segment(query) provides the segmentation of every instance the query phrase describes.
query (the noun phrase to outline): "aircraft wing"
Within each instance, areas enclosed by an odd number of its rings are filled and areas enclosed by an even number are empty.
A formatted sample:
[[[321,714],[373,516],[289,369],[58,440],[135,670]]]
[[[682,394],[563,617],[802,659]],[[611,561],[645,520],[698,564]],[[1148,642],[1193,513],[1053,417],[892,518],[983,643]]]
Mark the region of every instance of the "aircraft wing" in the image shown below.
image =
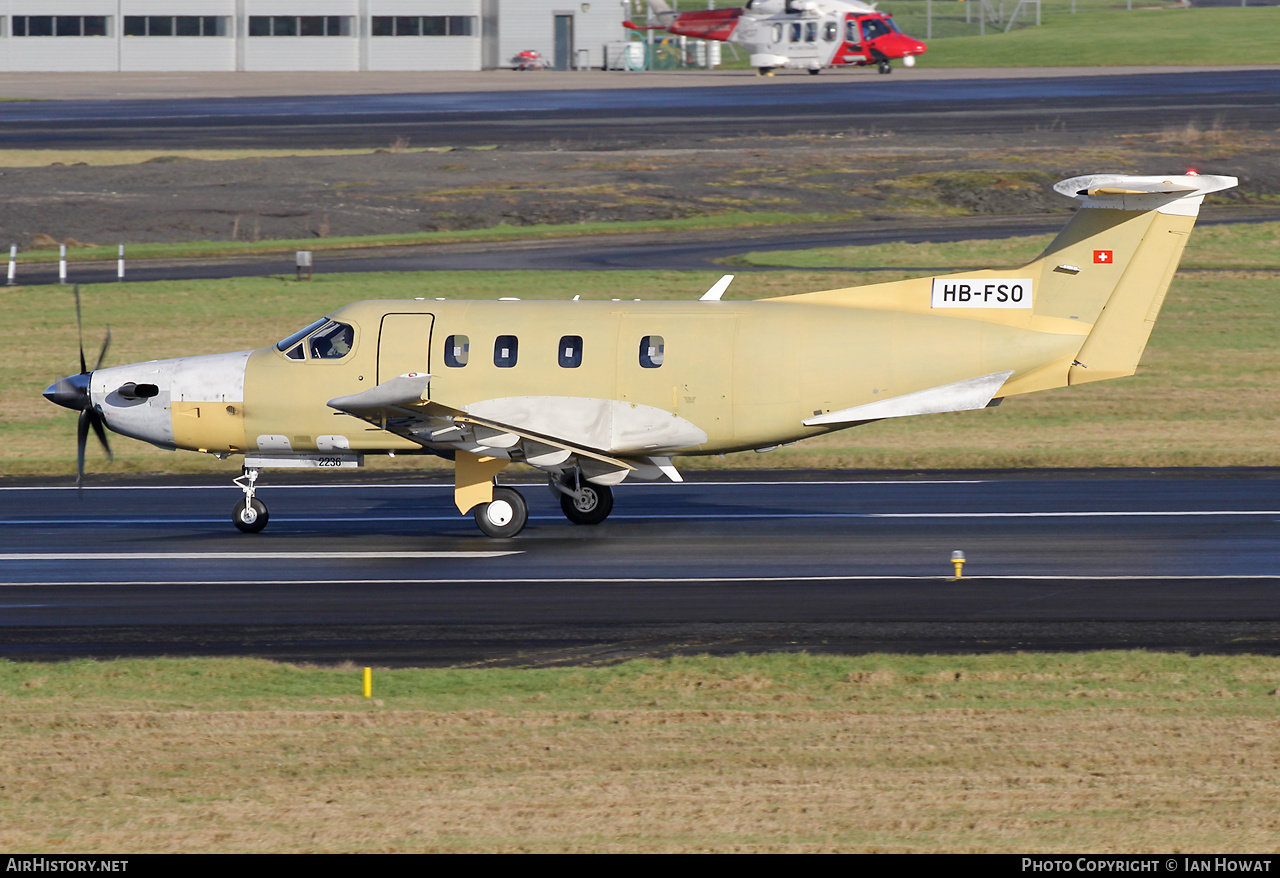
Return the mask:
[[[630,476],[645,479],[666,478],[683,481],[665,452],[706,442],[706,434],[681,418],[644,407],[607,400],[552,397],[521,397],[484,401],[463,407],[454,407],[427,399],[430,374],[410,373],[390,379],[367,391],[330,400],[328,405],[439,453],[462,451],[479,456],[520,460],[552,474],[579,467],[588,481],[611,486]]]

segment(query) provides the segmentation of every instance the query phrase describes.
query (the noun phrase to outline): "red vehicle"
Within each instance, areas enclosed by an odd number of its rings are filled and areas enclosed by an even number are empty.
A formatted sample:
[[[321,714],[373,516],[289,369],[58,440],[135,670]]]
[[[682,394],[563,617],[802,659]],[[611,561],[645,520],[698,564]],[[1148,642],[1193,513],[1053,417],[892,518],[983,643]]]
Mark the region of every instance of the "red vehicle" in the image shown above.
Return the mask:
[[[890,16],[858,0],[749,0],[743,8],[675,13],[664,0],[647,0],[657,24],[642,27],[626,22],[633,29],[662,29],[674,34],[739,44],[751,51],[750,65],[766,76],[776,68],[799,68],[816,75],[824,67],[876,65],[881,74],[892,72],[891,60],[900,59],[905,66],[914,66],[916,56],[928,51],[924,43],[904,34]]]
[[[535,50],[526,50],[518,53],[513,60],[513,69],[518,70],[535,70],[550,69],[552,65],[548,59]]]

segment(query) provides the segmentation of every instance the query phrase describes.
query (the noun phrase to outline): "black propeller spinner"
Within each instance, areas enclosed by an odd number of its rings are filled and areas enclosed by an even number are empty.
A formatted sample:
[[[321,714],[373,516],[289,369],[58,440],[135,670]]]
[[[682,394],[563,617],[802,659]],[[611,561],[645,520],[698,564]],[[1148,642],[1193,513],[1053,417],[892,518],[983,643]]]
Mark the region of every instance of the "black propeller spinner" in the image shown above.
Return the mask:
[[[92,428],[108,457],[112,461],[113,456],[107,439],[103,417],[92,405],[89,389],[92,371],[88,369],[84,352],[80,297],[77,284],[73,289],[75,298],[79,351],[80,373],[59,379],[42,393],[45,398],[57,404],[80,412],[77,428],[77,488],[83,482],[85,454],[89,429]],[[99,369],[103,363],[111,342],[111,334],[108,328],[94,368]]]

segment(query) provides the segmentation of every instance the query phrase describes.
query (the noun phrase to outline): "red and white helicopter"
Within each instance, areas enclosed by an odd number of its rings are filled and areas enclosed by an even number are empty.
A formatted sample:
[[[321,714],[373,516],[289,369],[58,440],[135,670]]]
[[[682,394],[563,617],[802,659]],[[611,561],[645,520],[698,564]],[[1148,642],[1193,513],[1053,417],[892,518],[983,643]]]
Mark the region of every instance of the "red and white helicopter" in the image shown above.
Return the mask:
[[[650,26],[625,25],[633,30],[662,29],[677,35],[739,44],[751,51],[750,63],[761,75],[770,75],[774,68],[799,68],[816,75],[824,67],[876,65],[881,74],[891,73],[891,60],[900,58],[905,66],[914,66],[916,56],[928,51],[926,45],[902,32],[889,14],[877,12],[874,6],[855,0],[747,0],[745,7],[677,13],[664,0],[647,0],[651,11]]]

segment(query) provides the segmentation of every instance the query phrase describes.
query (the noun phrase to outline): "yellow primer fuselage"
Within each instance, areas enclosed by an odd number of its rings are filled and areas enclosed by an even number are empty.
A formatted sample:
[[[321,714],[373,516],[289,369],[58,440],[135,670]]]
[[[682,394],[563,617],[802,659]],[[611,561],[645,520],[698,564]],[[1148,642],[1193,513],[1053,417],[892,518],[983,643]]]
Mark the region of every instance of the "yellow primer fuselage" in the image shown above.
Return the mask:
[[[782,300],[755,302],[515,302],[367,301],[344,307],[330,316],[356,328],[352,351],[344,360],[291,360],[273,347],[253,352],[247,362],[241,435],[230,428],[219,443],[210,434],[179,436],[180,414],[173,415],[178,445],[230,452],[256,448],[259,435],[287,435],[293,451],[316,450],[318,436],[346,435],[353,451],[420,450],[415,443],[331,410],[329,399],[366,390],[407,372],[430,372],[429,399],[458,409],[482,400],[516,397],[583,397],[650,406],[689,420],[707,434],[706,443],[678,450],[684,454],[715,454],[788,442],[829,431],[829,427],[804,427],[801,422],[810,417],[988,373],[1012,370],[1017,376],[1065,359],[1062,375],[1087,334],[1088,326],[1051,321],[1053,331],[962,318]],[[453,336],[467,336],[471,348],[465,367],[445,366],[445,343]],[[644,368],[640,361],[641,339],[661,336],[665,352],[659,368]],[[558,351],[563,337],[581,337],[581,364],[572,369],[559,365]],[[518,339],[516,365],[495,366],[493,348],[500,335]],[[404,322],[414,326],[411,333],[397,332],[391,326]]]

